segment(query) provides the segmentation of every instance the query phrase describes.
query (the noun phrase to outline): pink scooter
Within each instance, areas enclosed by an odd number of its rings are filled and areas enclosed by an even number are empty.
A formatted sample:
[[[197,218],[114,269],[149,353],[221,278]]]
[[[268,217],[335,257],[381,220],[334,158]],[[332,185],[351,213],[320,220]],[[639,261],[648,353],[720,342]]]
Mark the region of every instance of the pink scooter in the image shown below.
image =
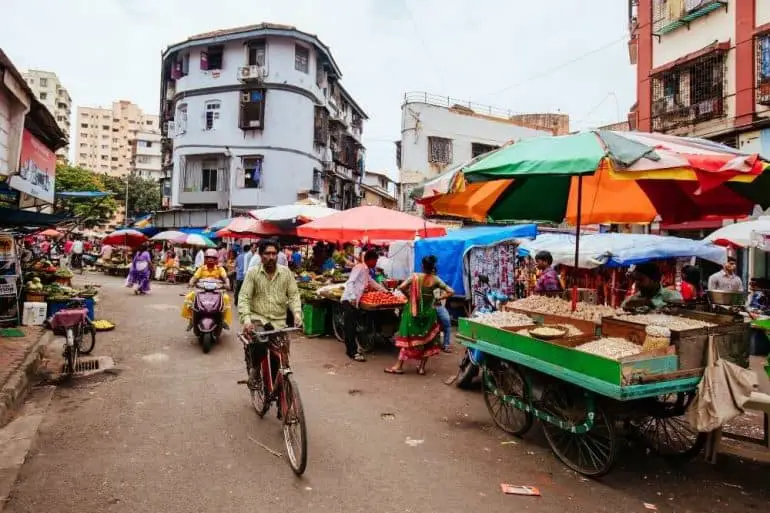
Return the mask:
[[[210,279],[202,279],[196,283],[196,293],[193,303],[193,330],[199,341],[204,353],[208,353],[221,334],[224,324],[224,285],[220,280]]]

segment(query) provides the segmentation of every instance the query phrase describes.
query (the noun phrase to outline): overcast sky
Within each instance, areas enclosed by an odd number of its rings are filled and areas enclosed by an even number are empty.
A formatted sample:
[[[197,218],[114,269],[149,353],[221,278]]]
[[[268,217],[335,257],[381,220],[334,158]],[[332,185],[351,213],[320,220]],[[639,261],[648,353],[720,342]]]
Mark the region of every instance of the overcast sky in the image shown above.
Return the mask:
[[[426,91],[525,112],[559,111],[570,115],[573,130],[615,122],[624,118],[635,97],[633,68],[629,65],[627,47],[627,2],[616,0],[547,0],[525,1],[481,0],[1,0],[0,45],[20,70],[34,68],[55,71],[71,94],[74,105],[105,106],[118,99],[132,100],[149,113],[158,113],[160,53],[168,45],[200,32],[268,21],[289,24],[316,35],[330,47],[343,73],[343,83],[371,118],[364,128],[368,169],[395,171],[394,141],[399,138],[401,100],[405,91]]]

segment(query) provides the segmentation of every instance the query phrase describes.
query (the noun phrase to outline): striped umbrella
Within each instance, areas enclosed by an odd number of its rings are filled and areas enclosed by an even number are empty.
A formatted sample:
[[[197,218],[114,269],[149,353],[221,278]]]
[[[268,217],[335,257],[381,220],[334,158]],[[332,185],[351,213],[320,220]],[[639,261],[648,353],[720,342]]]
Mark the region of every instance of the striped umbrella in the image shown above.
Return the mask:
[[[232,220],[231,218],[226,218],[212,224],[205,229],[204,233],[214,233],[226,227]]]
[[[171,230],[161,232],[151,237],[151,240],[158,241],[166,241],[178,244],[180,244],[184,242],[189,235],[185,233],[180,231]]]
[[[103,239],[103,244],[115,246],[127,246],[133,248],[140,246],[143,243],[148,240],[147,236],[137,230],[131,229],[123,229],[112,232]]]
[[[179,244],[196,247],[212,248],[216,248],[218,246],[210,239],[202,235],[196,234],[186,234],[185,239],[181,242]]]

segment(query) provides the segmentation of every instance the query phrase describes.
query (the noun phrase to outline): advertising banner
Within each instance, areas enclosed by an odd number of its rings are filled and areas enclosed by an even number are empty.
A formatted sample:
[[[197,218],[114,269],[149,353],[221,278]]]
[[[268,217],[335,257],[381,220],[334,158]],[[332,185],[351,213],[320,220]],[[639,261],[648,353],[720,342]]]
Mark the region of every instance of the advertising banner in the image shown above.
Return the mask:
[[[11,177],[10,186],[33,197],[48,203],[54,203],[55,172],[56,160],[55,153],[50,150],[28,131],[24,130],[23,134],[19,170],[19,174]]]

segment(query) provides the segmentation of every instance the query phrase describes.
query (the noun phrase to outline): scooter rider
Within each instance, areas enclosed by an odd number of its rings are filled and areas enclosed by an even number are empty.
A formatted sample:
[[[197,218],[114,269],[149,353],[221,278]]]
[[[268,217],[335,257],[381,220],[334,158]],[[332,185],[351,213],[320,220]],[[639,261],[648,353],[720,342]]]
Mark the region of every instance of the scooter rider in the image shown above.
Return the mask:
[[[222,281],[226,289],[230,288],[229,280],[227,276],[227,272],[222,266],[218,265],[218,255],[216,249],[209,249],[205,251],[204,263],[195,272],[189,283],[189,287],[194,287],[197,282],[202,279],[216,279]],[[185,301],[182,312],[182,316],[190,321],[188,332],[192,327],[192,306],[195,295],[195,291],[190,291],[185,297]],[[225,310],[224,315],[224,327],[228,330],[232,322],[232,314],[230,297],[226,292],[223,296]]]

